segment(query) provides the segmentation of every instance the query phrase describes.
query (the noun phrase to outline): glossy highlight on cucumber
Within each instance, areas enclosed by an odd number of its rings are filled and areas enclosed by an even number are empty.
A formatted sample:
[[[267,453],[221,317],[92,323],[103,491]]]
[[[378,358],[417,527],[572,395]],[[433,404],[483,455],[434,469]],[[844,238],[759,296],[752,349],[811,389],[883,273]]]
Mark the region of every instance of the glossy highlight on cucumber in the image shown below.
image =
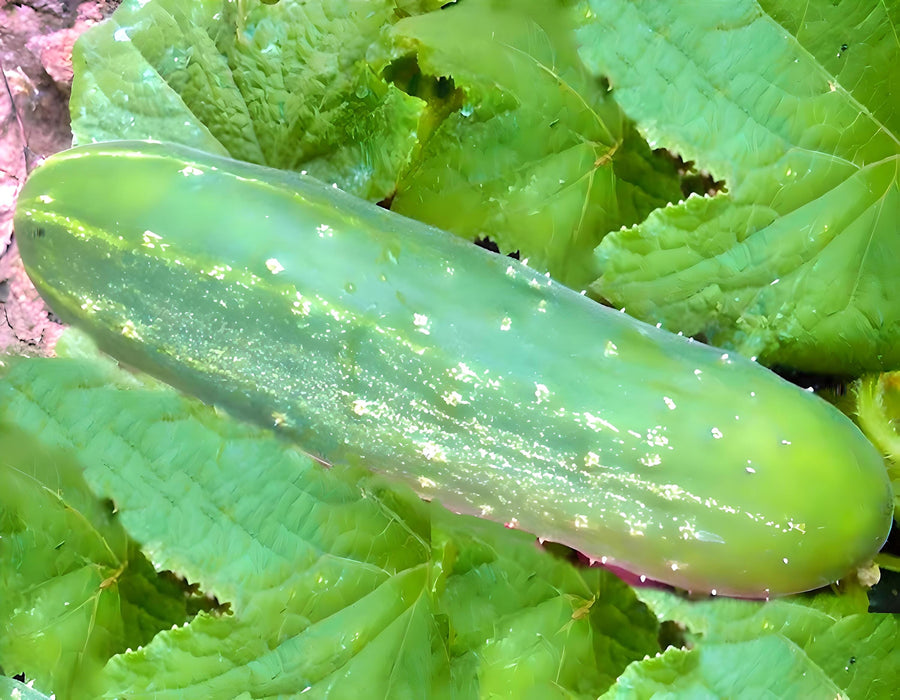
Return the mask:
[[[453,509],[495,519],[581,550],[591,557],[690,590],[753,597],[785,594],[824,586],[870,560],[884,542],[891,524],[892,496],[882,458],[849,420],[825,401],[784,381],[756,363],[657,329],[593,302],[513,260],[491,254],[455,237],[376,207],[311,179],[163,143],[112,142],[84,146],[53,156],[31,175],[20,196],[14,227],[26,270],[58,316],[87,330],[109,354],[242,417],[274,428],[326,462],[351,461],[394,477]]]

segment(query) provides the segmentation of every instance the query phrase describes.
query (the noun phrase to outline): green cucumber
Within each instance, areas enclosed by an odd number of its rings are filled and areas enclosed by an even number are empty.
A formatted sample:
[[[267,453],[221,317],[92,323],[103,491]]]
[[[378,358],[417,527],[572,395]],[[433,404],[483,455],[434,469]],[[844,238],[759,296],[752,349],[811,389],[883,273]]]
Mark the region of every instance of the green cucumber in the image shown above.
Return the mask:
[[[574,547],[595,559],[690,590],[756,597],[803,591],[827,584],[870,560],[884,542],[891,524],[892,494],[881,456],[848,419],[825,402],[746,359],[676,336],[607,309],[518,263],[304,177],[164,144],[116,141],[80,147],[50,158],[31,175],[20,196],[14,227],[26,269],[59,317],[87,329],[108,353],[236,415],[273,427],[325,462],[352,461],[399,479],[453,509],[492,518]]]

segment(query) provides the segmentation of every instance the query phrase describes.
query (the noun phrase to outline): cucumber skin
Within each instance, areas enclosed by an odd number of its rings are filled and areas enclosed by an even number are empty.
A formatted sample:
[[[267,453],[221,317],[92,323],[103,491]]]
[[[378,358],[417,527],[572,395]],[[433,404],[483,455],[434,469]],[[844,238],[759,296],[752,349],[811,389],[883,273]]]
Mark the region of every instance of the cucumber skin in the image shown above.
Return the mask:
[[[681,338],[601,306],[520,264],[296,174],[241,163],[170,144],[111,142],[79,147],[52,157],[31,175],[19,198],[14,227],[22,257],[37,288],[62,320],[84,327],[113,356],[241,417],[276,428],[325,462],[350,461],[392,476],[453,509],[505,522],[647,577],[692,590],[750,597],[781,595],[825,586],[873,558],[890,531],[893,495],[881,457],[848,418],[826,403],[751,361]]]

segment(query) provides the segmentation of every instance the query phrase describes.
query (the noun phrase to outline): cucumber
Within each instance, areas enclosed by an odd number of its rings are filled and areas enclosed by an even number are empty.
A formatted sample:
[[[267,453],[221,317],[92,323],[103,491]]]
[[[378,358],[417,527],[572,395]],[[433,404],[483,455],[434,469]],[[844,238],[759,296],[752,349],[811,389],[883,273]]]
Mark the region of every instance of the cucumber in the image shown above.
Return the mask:
[[[686,589],[754,598],[822,587],[872,559],[891,525],[892,493],[881,457],[848,418],[819,398],[788,383],[754,362],[657,329],[590,301],[514,260],[490,254],[458,238],[376,207],[308,178],[165,144],[113,141],[81,147],[53,156],[31,175],[19,198],[14,227],[26,270],[59,317],[87,330],[108,353],[240,417],[271,426],[323,461],[358,463],[412,485],[423,497],[570,545],[597,560]]]

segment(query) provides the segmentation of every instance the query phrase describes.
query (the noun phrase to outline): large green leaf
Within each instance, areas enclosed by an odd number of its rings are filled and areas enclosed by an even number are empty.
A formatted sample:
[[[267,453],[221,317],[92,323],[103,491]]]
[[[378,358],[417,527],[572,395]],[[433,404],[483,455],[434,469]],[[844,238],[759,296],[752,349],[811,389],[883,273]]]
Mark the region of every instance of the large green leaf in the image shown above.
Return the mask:
[[[608,231],[642,220],[651,210],[681,196],[673,166],[652,154],[599,82],[582,69],[574,42],[575,17],[568,2],[535,0],[513,3],[490,0],[467,0],[442,12],[407,18],[391,30],[400,52],[413,52],[423,74],[453,80],[455,104],[421,146],[421,151],[399,183],[392,209],[470,238],[489,237],[505,252],[518,251],[529,263],[580,290],[597,276],[591,251]]]
[[[68,454],[83,467],[86,480],[100,496],[112,499],[118,515],[111,522],[135,538],[158,568],[173,570],[230,606],[231,615],[201,613],[188,624],[159,633],[141,648],[112,656],[96,686],[103,696],[196,698],[293,695],[306,690],[311,697],[480,697],[505,689],[520,689],[520,697],[597,697],[632,661],[657,650],[655,619],[626,586],[602,569],[578,569],[536,547],[532,536],[424,504],[408,490],[397,490],[365,472],[336,466],[326,469],[270,434],[236,422],[170,390],[138,382],[104,362],[60,359],[16,361],[0,386],[0,419],[34,464],[44,465],[46,454]],[[29,523],[27,503],[22,528],[54,542],[65,515],[43,510]],[[45,644],[62,644],[52,627],[40,641],[20,635],[18,627],[5,627],[4,638],[24,656]],[[59,581],[57,596],[101,595],[100,581],[85,582]],[[53,678],[43,655],[28,670],[42,688],[53,689]],[[42,581],[42,571],[21,570],[24,584]],[[84,553],[85,566],[93,570],[103,551]],[[65,644],[82,639],[59,629]],[[108,649],[93,660],[101,662],[120,649]]]
[[[760,357],[760,361],[840,374],[900,366],[900,279],[895,266],[900,257],[900,74],[899,7],[896,2],[753,2],[671,4],[660,0],[591,0],[592,17],[581,32],[582,58],[597,72],[609,76],[616,98],[653,144],[668,147],[724,179],[728,191],[658,210],[639,226],[607,237],[596,251],[603,272],[594,290],[637,317]]]
[[[254,161],[263,159],[255,139],[245,101],[231,77],[227,63],[219,53],[205,28],[222,3],[212,0],[187,4],[161,1],[146,3],[135,0],[126,0],[111,18],[88,31],[76,43],[73,52],[74,75],[70,107],[74,144],[117,139],[151,139],[173,141],[204,150]]]
[[[645,589],[638,595],[655,610],[660,620],[670,620],[687,629],[690,649],[670,649],[661,656],[632,665],[604,698],[650,698],[656,692],[670,693],[674,690],[692,698],[729,698],[752,700],[763,697],[783,697],[788,688],[791,697],[816,698],[890,698],[900,682],[900,618],[893,615],[866,614],[866,594],[856,585],[847,584],[845,592],[798,596],[764,603],[730,599],[692,601],[665,591]]]
[[[371,46],[380,42],[384,27],[395,17],[393,0],[326,0],[318,3],[284,0],[278,3],[165,0],[127,0],[108,21],[90,30],[79,40],[73,58],[75,77],[70,107],[76,143],[129,138],[174,141],[205,150],[279,168],[308,170],[311,174],[361,196],[378,200],[391,192],[415,142],[417,122],[424,104],[374,75],[364,60]]]
[[[602,696],[603,700],[643,700],[653,698],[690,698],[694,700],[744,700],[773,699],[787,697],[849,700],[822,670],[812,665],[797,663],[802,654],[788,641],[776,636],[766,636],[756,641],[725,644],[708,644],[697,650],[670,648],[660,655],[629,667],[613,688]]]
[[[80,465],[70,451],[50,447],[34,439],[34,434],[0,417],[0,621],[0,666],[4,671],[39,679],[39,687],[56,693],[57,697],[89,697],[99,671],[110,656],[147,643],[159,630],[188,621],[188,601],[184,588],[171,579],[159,577],[104,504],[85,485]]]

